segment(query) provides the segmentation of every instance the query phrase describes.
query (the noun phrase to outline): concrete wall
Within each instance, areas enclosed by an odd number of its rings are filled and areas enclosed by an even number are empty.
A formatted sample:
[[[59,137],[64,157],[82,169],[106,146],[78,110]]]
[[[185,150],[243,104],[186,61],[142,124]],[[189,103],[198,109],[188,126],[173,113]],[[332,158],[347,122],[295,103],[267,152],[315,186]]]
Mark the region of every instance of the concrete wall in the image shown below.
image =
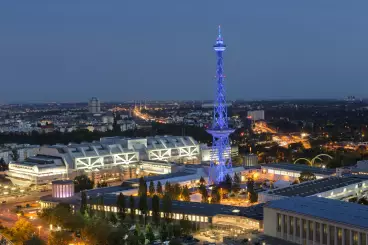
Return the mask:
[[[264,234],[267,235],[274,237],[277,237],[277,214],[275,210],[268,208],[265,206],[263,210],[264,212],[264,221],[263,219]]]

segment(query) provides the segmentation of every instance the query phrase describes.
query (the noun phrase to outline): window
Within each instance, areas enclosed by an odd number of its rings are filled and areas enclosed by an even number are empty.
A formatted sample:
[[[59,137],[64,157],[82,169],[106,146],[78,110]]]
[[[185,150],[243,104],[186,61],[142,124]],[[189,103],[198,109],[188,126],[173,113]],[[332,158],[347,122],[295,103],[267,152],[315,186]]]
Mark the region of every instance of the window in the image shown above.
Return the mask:
[[[322,239],[323,237],[322,242],[323,244],[327,244],[327,232],[328,226],[326,224],[322,224],[323,233],[322,235]]]
[[[366,237],[366,233],[360,233],[360,236],[361,244],[366,244],[367,240]]]
[[[329,226],[330,238],[330,244],[335,244],[335,238],[334,240],[335,236],[335,227],[333,226]]]
[[[287,234],[287,220],[288,216],[287,215],[283,215],[283,233],[286,234]]]
[[[313,221],[308,221],[309,231],[309,240],[313,241],[313,234],[314,226]]]
[[[321,241],[320,238],[321,240],[320,228],[321,230],[320,223],[316,222],[316,227],[315,225],[316,231],[316,241],[319,243],[321,243]]]
[[[306,239],[307,229],[307,221],[304,219],[302,219],[302,238],[305,239]]]
[[[352,232],[353,234],[352,233],[353,236],[353,245],[358,245],[358,232],[354,231]]]
[[[350,244],[350,230],[348,229],[344,229],[344,231],[343,231],[345,235],[345,243],[346,245]]]
[[[277,213],[277,231],[280,232],[281,232],[281,214]]]
[[[296,236],[299,237],[300,237],[300,226],[301,228],[300,219],[299,218],[295,218],[295,221],[296,225],[295,223],[296,227]]]
[[[294,225],[294,217],[290,216],[289,217],[289,225],[290,229],[289,234],[292,235],[293,235]]]
[[[337,243],[338,245],[342,245],[342,231],[344,231],[340,228],[337,228]]]

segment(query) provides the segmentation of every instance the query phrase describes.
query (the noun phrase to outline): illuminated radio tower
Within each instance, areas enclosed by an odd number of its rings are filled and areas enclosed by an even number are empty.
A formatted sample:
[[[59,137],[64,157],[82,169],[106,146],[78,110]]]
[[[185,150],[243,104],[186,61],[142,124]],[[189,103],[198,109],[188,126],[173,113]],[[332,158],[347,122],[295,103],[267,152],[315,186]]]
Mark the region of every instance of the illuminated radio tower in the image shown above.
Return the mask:
[[[214,46],[213,46],[217,56],[217,71],[216,75],[217,85],[216,98],[214,104],[214,113],[212,125],[211,129],[206,131],[213,136],[213,143],[212,148],[211,159],[210,182],[214,183],[218,183],[224,181],[226,174],[232,171],[232,166],[231,162],[230,153],[229,135],[235,131],[228,126],[227,109],[225,94],[224,80],[223,67],[223,53],[226,48],[221,35],[221,30],[219,25],[219,32],[218,37]]]

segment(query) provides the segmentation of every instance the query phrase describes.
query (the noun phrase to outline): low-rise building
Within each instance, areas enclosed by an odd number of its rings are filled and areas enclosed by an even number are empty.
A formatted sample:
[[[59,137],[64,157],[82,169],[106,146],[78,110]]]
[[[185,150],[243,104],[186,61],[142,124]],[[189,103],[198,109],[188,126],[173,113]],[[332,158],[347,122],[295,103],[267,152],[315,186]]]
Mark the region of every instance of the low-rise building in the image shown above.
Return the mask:
[[[301,183],[282,188],[269,190],[258,194],[258,201],[264,203],[273,200],[285,199],[296,196],[305,197],[309,197],[313,196],[333,199],[346,200],[350,198],[360,196],[365,194],[368,190],[368,179],[364,179],[356,177],[338,177],[335,176],[327,178],[321,179]]]
[[[336,174],[336,169],[330,169],[317,167],[313,167],[308,165],[297,164],[287,163],[273,163],[271,164],[265,164],[261,165],[262,173],[265,174],[267,179],[277,181],[275,180],[279,180],[294,181],[300,177],[300,173],[305,172],[313,173],[316,177],[318,179],[326,178]]]
[[[368,241],[368,207],[366,206],[353,203],[349,203],[325,198],[313,197],[308,198],[298,197],[268,202],[264,207],[264,233],[267,235],[300,244],[329,245],[334,245],[338,244],[345,245],[366,245]]]

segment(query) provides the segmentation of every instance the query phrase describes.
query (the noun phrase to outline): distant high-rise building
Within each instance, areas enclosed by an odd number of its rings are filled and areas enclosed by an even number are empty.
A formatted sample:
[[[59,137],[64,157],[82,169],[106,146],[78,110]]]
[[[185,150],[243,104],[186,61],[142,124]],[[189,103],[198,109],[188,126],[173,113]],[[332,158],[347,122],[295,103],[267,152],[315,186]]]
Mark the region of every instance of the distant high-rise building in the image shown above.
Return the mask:
[[[100,113],[101,111],[100,106],[100,102],[96,97],[92,97],[89,102],[88,106],[89,110],[89,112],[94,114],[96,113]]]
[[[244,160],[244,165],[248,167],[254,167],[259,165],[258,162],[258,156],[255,154],[247,154],[249,155],[245,155]]]
[[[248,111],[247,114],[248,118],[254,120],[252,121],[264,120],[265,118],[264,114],[264,110],[256,110],[252,111]]]

